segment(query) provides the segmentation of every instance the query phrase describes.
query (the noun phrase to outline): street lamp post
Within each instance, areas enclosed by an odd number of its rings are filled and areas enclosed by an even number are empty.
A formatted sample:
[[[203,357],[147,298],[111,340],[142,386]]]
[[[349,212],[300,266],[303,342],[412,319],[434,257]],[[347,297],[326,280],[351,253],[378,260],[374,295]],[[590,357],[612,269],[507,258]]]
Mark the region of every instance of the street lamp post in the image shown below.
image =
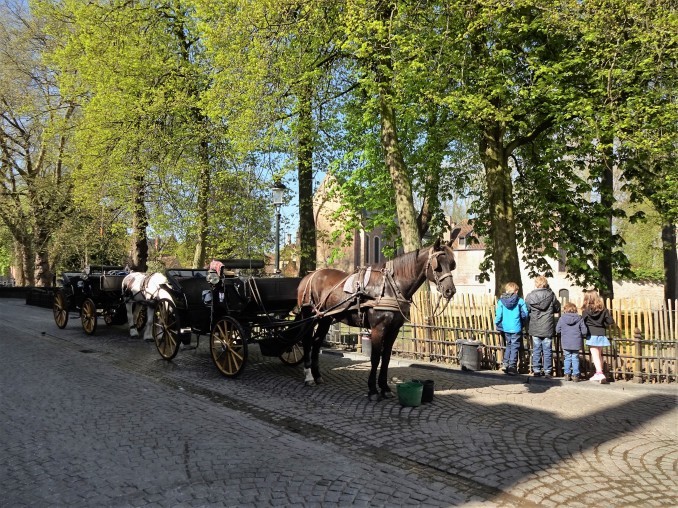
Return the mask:
[[[280,231],[281,205],[283,204],[284,194],[286,188],[280,181],[276,181],[271,188],[272,198],[272,202],[275,207],[275,264],[274,273],[277,275],[281,273],[280,268]]]

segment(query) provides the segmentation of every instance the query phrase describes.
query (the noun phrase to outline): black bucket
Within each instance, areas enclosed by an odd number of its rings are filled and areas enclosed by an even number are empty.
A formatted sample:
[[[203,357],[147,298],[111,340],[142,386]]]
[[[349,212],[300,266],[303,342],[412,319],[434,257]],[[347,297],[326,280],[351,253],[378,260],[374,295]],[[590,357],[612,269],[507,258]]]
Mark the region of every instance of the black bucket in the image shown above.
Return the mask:
[[[421,403],[429,403],[433,401],[434,391],[434,380],[418,380],[414,379],[413,382],[417,382],[423,384],[422,398]]]
[[[434,380],[423,380],[423,384],[422,403],[430,403],[433,401],[434,391]]]
[[[458,349],[458,357],[462,370],[468,370],[475,371],[480,370],[481,357],[480,348],[482,347],[482,343],[478,341],[462,340],[456,341]]]

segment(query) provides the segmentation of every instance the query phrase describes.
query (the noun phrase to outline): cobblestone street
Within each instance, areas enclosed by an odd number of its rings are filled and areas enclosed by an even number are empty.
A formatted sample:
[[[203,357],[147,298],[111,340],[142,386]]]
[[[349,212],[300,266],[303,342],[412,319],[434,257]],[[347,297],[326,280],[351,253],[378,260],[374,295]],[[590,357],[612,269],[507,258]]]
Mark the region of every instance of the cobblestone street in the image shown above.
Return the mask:
[[[171,363],[160,358],[153,344],[128,337],[123,327],[107,327],[100,321],[96,336],[85,335],[75,315],[64,330],[57,329],[49,309],[26,306],[20,299],[0,299],[0,447],[0,483],[3,491],[0,506],[504,506],[676,506],[678,502],[678,388],[674,385],[640,385],[619,382],[606,385],[507,376],[492,372],[473,373],[393,359],[389,373],[394,380],[429,379],[435,382],[434,402],[415,408],[401,408],[396,398],[376,402],[366,399],[368,364],[363,356],[326,350],[320,358],[325,385],[304,387],[302,366],[288,367],[276,358],[262,357],[254,345],[242,376],[233,380],[220,375],[210,360],[207,337],[202,337],[198,349],[181,351]]]

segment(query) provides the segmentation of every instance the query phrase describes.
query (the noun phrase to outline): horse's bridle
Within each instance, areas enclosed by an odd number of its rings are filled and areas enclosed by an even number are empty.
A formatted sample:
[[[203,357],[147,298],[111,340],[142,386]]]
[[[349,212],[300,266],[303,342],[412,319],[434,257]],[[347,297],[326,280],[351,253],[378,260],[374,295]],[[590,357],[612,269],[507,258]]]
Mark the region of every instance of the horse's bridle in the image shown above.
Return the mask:
[[[436,265],[440,266],[437,258],[446,253],[443,251],[435,251],[431,248],[427,262],[426,272],[430,267],[433,274],[434,280],[436,284],[438,291],[443,294],[441,287],[441,283],[447,278],[453,276],[451,271],[443,274],[439,276],[437,271],[433,264],[432,260],[434,260]]]

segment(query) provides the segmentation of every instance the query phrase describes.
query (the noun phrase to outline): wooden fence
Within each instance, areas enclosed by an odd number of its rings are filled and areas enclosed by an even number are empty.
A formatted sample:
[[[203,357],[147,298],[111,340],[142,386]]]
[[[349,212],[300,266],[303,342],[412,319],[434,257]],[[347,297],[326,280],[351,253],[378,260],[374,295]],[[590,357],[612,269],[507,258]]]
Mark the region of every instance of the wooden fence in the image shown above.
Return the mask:
[[[447,306],[436,295],[426,291],[420,291],[415,296],[409,323],[402,328],[393,352],[398,355],[433,362],[458,364],[460,351],[466,345],[477,342],[481,344],[481,369],[499,369],[503,353],[502,337],[494,325],[496,300],[494,296],[457,294]],[[639,382],[675,382],[678,363],[678,301],[661,302],[636,299],[621,299],[606,302],[617,326],[608,331],[612,346],[604,349],[605,372],[616,380],[633,380]],[[528,373],[530,367],[531,341],[530,336],[525,336],[519,358],[519,372]],[[554,342],[554,367],[557,375],[562,375],[562,351],[558,336]],[[588,348],[584,346],[582,357],[582,373],[592,373],[592,366],[589,360]],[[573,300],[580,308],[582,302]]]

